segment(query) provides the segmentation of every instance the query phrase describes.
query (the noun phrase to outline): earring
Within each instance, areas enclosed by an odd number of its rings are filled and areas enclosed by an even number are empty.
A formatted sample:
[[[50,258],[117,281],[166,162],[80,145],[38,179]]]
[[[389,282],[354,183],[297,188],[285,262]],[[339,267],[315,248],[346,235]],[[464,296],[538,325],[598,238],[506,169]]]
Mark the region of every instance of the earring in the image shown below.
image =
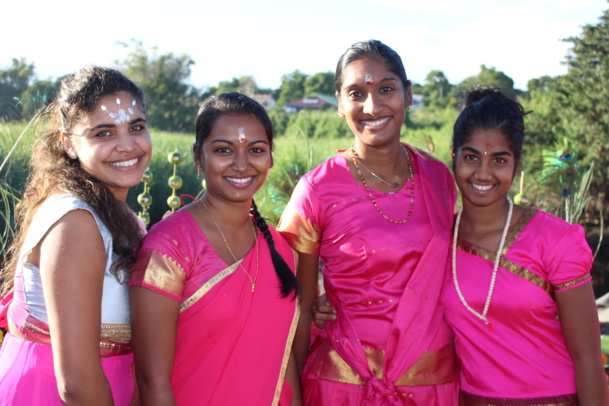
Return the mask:
[[[73,151],[69,151],[71,152],[68,152],[69,157],[73,159],[75,159],[77,156],[75,152]]]

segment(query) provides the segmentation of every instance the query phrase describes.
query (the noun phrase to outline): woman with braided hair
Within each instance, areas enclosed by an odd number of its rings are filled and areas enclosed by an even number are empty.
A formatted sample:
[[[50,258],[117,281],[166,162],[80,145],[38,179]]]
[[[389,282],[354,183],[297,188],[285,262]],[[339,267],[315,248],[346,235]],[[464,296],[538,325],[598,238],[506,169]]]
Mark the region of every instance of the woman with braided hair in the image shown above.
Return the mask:
[[[301,397],[296,366],[292,359],[291,346],[299,314],[297,297],[298,283],[294,274],[295,258],[293,251],[280,235],[265,223],[252,198],[262,185],[272,164],[273,128],[266,111],[257,102],[239,93],[230,92],[206,99],[199,111],[196,122],[196,141],[193,147],[195,167],[205,175],[207,188],[202,197],[152,227],[144,242],[133,270],[131,281],[134,349],[137,374],[143,405],[299,405]]]

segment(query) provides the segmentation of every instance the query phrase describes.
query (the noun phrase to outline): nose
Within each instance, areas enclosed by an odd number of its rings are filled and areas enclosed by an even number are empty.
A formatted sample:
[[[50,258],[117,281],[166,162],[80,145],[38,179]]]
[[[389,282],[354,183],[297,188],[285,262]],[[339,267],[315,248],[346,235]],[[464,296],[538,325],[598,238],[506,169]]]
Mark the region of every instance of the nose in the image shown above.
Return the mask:
[[[476,178],[482,180],[487,180],[491,178],[492,176],[490,162],[486,162],[483,160],[478,167],[476,171]]]
[[[136,144],[132,134],[127,130],[123,131],[120,131],[117,143],[117,150],[121,152],[131,152],[136,148]]]
[[[232,168],[237,172],[242,172],[247,170],[249,166],[249,158],[246,152],[244,151],[240,151],[235,154],[235,157],[233,161]]]
[[[380,111],[382,107],[381,102],[378,96],[372,92],[368,94],[368,96],[364,102],[363,112],[366,114],[372,115],[373,116],[377,115]]]

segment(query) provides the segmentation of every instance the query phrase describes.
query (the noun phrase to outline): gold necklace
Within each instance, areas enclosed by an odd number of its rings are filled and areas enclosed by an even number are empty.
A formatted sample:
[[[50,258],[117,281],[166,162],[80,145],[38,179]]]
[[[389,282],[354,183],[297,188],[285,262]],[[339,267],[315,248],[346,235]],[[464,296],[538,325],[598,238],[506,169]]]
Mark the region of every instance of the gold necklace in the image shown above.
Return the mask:
[[[253,279],[251,276],[243,266],[241,261],[239,265],[249,279],[251,284],[251,290],[252,294],[255,290],[256,284],[259,268],[259,256],[258,235],[252,222],[251,218],[249,218],[253,233],[254,233],[256,250],[256,273]],[[211,212],[207,206],[202,199],[199,199],[214,224],[219,232],[224,242],[226,247],[236,263],[238,261],[232,250],[228,244],[226,239],[222,231]]]
[[[410,205],[408,213],[405,219],[401,220],[394,220],[381,211],[364,177],[359,168],[358,162],[359,156],[355,150],[354,144],[351,145],[352,160],[356,169],[372,203],[379,214],[388,221],[395,224],[403,224],[409,221],[412,216],[415,196],[415,182],[413,166],[410,155],[406,147],[402,144],[402,149],[407,159],[411,182],[410,193]],[[374,174],[375,177],[378,177]]]

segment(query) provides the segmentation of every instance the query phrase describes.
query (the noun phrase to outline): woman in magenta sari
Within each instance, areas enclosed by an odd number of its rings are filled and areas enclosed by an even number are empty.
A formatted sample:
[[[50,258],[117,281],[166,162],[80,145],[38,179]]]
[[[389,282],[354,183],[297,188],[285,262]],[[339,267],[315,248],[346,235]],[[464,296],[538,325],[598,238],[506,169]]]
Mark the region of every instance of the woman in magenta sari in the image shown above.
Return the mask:
[[[452,259],[449,264],[443,296],[447,320],[456,334],[457,351],[461,365],[461,404],[467,406],[533,405],[540,406],[609,405],[607,386],[600,353],[599,326],[591,283],[590,271],[592,256],[581,226],[571,224],[540,210],[515,205],[507,195],[514,178],[521,154],[524,135],[523,107],[496,89],[475,89],[467,95],[463,110],[454,127],[452,148],[455,177],[463,198],[463,208],[457,215],[454,231]]]
[[[298,284],[294,274],[296,259],[292,250],[279,234],[265,223],[254,205],[253,195],[263,184],[272,163],[273,129],[265,109],[250,98],[237,93],[224,93],[204,101],[196,120],[196,141],[193,147],[195,167],[204,173],[207,187],[202,197],[151,228],[134,267],[131,280],[134,348],[137,375],[143,405],[300,405],[300,387],[291,349],[299,314],[297,297]]]
[[[452,334],[443,318],[442,310],[438,304],[449,247],[451,223],[456,196],[454,182],[446,166],[428,154],[400,142],[400,134],[405,118],[405,110],[413,103],[410,86],[399,54],[375,39],[352,45],[339,60],[336,73],[336,95],[339,101],[338,114],[346,120],[356,138],[350,148],[328,160],[304,176],[298,183],[281,219],[279,230],[299,253],[298,277],[303,287],[302,313],[295,350],[299,363],[304,363],[302,378],[305,405],[456,405],[458,395],[458,372]],[[317,294],[319,260],[323,263],[322,275],[329,303],[336,309],[336,320],[327,323],[315,338],[309,350],[311,316],[308,310]]]

